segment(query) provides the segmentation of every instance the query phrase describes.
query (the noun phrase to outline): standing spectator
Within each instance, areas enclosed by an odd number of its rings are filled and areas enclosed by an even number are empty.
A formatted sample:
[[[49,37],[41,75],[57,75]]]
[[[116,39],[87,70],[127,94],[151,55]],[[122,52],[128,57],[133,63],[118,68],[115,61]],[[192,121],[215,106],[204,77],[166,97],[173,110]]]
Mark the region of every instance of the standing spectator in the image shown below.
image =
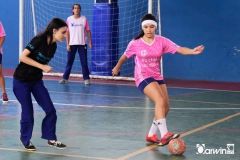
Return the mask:
[[[89,43],[89,47],[91,50],[92,46],[92,41],[90,29],[87,18],[84,16],[80,14],[81,10],[81,8],[80,4],[74,4],[72,8],[72,11],[73,15],[69,17],[68,17],[66,22],[68,26],[67,38],[66,39],[68,55],[67,56],[67,62],[64,74],[63,75],[63,79],[58,82],[61,84],[66,84],[68,81],[69,77],[75,57],[76,53],[76,51],[78,51],[81,63],[82,69],[83,78],[86,85],[89,85],[90,83],[89,71],[88,67],[87,56],[87,47],[86,34],[85,36],[86,32],[88,37]]]
[[[0,86],[2,90],[2,101],[4,102],[8,102],[8,98],[5,87],[5,81],[2,71],[2,67],[3,51],[2,46],[4,42],[5,38],[6,35],[2,24],[0,20]]]

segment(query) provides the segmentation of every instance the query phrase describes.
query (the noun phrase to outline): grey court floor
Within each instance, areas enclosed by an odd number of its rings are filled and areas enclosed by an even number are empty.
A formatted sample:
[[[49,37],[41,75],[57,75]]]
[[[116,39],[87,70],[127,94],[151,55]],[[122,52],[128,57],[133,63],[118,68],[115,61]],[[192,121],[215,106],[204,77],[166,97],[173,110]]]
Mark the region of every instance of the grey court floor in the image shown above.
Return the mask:
[[[33,100],[34,105],[35,123],[33,135],[31,140],[37,150],[34,152],[26,152],[19,141],[21,107],[15,97],[12,91],[12,77],[6,77],[6,87],[10,101],[5,104],[0,103],[0,160],[108,160],[125,159],[134,160],[209,160],[221,159],[240,160],[240,155],[240,92],[186,88],[168,88],[170,100],[171,109],[167,117],[167,123],[169,131],[182,133],[181,138],[185,141],[187,148],[185,152],[182,156],[174,156],[169,153],[167,146],[161,147],[154,145],[150,145],[145,142],[145,136],[149,129],[152,122],[154,111],[154,104],[147,98],[133,85],[117,84],[100,83],[94,82],[90,86],[86,86],[81,82],[70,82],[65,85],[60,85],[57,80],[44,80],[45,85],[48,89],[58,114],[57,129],[58,140],[68,145],[68,149],[62,150],[48,146],[46,140],[41,139],[41,122],[45,115],[34,99]]]

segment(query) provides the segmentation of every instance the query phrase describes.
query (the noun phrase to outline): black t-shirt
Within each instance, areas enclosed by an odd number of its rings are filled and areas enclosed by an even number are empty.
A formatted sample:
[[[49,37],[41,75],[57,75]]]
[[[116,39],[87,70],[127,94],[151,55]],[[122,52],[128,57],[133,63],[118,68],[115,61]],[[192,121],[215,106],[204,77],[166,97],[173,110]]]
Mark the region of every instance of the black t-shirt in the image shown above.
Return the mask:
[[[48,64],[49,62],[54,56],[57,46],[56,42],[53,43],[49,45],[47,43],[47,37],[45,36],[37,36],[33,38],[25,48],[29,50],[30,52],[31,53],[27,56],[30,58],[39,63],[44,64]],[[22,62],[20,62],[14,73],[14,78],[20,81],[32,83],[34,83],[43,77],[42,70],[36,67],[32,66],[29,65]]]

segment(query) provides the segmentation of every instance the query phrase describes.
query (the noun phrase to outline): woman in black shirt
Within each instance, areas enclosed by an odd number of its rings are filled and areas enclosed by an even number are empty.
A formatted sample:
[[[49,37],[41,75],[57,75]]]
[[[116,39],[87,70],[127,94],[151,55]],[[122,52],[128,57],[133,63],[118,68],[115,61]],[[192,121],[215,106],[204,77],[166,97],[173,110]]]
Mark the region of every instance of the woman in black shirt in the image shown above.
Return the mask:
[[[53,18],[50,22],[44,31],[33,38],[26,47],[20,56],[20,63],[16,69],[14,74],[13,85],[13,91],[22,108],[21,118],[20,123],[21,127],[20,134],[20,141],[26,150],[30,150],[32,151],[36,150],[34,145],[30,141],[32,134],[34,123],[34,117],[33,106],[32,102],[31,95],[32,94],[39,105],[45,111],[46,115],[42,122],[42,138],[48,140],[48,145],[56,147],[60,149],[65,149],[66,145],[58,141],[56,135],[56,123],[57,119],[56,110],[51,99],[47,90],[44,85],[42,78],[43,76],[42,72],[52,72],[52,67],[48,65],[49,62],[54,56],[57,46],[56,42],[62,42],[66,36],[67,29],[67,25],[64,20],[57,18]]]

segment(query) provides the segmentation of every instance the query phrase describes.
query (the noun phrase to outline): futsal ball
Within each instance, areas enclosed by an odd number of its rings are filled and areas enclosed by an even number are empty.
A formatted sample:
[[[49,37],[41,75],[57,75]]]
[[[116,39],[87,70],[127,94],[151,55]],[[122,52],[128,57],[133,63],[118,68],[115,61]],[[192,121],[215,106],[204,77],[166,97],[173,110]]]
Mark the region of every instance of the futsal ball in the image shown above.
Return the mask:
[[[175,139],[173,139],[169,142],[168,147],[169,150],[171,154],[176,155],[181,155],[185,152],[186,148],[186,146],[184,142],[184,141],[179,138]]]

